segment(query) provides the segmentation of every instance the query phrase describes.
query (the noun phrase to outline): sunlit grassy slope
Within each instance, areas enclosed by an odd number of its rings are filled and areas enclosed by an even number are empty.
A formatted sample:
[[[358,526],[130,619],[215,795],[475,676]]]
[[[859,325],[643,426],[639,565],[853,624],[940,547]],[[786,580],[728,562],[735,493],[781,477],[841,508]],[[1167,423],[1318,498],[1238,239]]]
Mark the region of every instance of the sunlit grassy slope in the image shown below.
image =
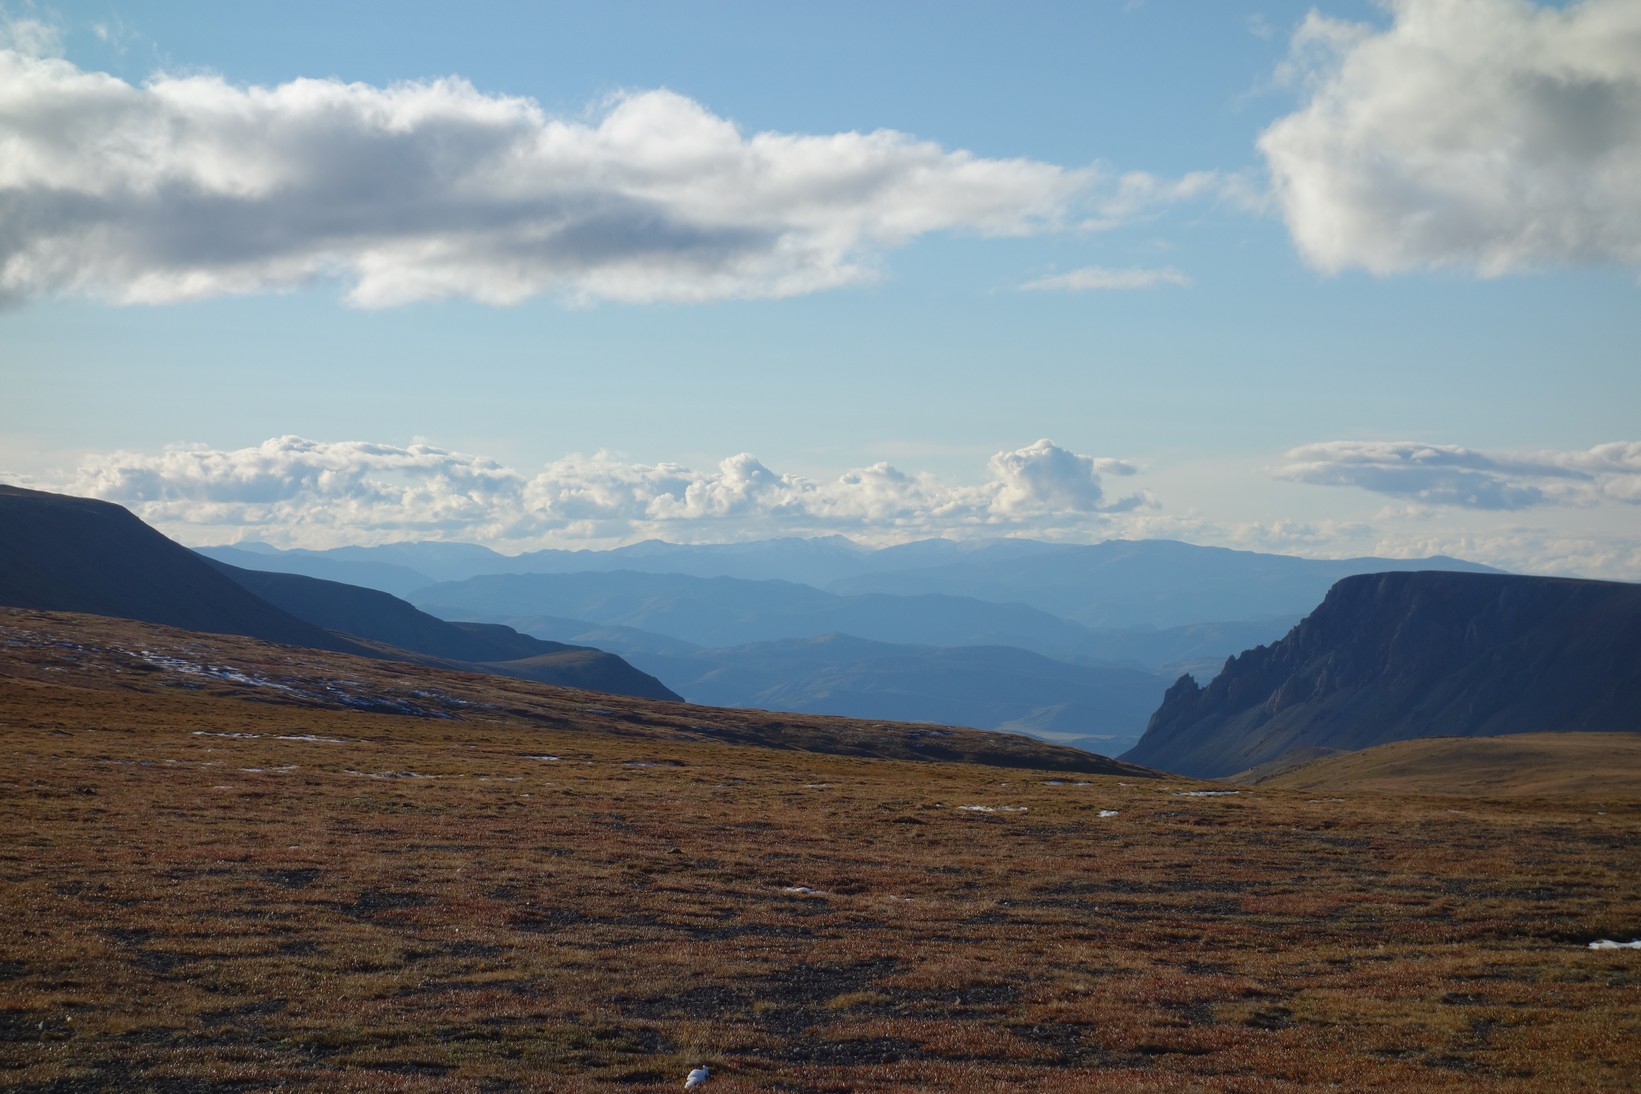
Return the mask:
[[[1271,765],[1271,771],[1257,778],[1237,780],[1266,787],[1298,790],[1492,796],[1572,796],[1619,802],[1641,802],[1641,733],[1541,733],[1488,737],[1446,737],[1397,742],[1365,750],[1317,759],[1297,766]]]
[[[1242,789],[1175,779],[826,753],[934,749],[1020,762],[1025,754],[938,729],[716,711],[352,660],[112,621],[12,612],[0,616],[0,1087],[27,1090],[677,1091],[691,1065],[711,1065],[710,1090],[862,1091],[1613,1091],[1633,1089],[1641,1067],[1641,951],[1590,951],[1590,940],[1641,935],[1637,799],[1492,800]]]

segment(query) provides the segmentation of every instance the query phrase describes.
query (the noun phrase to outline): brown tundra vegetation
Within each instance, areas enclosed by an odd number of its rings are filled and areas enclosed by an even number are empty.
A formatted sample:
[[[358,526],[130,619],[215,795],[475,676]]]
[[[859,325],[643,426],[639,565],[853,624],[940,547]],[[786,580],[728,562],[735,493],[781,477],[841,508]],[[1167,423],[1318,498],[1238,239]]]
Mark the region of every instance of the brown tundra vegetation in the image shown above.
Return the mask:
[[[88,617],[0,611],[0,1088],[19,1091],[160,1090],[677,1091],[694,1065],[712,1068],[706,1091],[1621,1091],[1641,1087],[1641,950],[1588,947],[1641,934],[1641,796],[1506,793],[1483,797],[1205,784],[963,731],[728,711],[612,697]]]

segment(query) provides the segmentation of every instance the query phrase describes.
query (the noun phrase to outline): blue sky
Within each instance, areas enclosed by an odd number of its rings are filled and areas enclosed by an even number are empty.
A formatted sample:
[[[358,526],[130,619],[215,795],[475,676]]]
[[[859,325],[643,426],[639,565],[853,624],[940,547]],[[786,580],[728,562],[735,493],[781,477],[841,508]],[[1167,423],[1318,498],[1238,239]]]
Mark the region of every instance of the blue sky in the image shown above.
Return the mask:
[[[1550,7],[1500,0],[1365,3],[793,4],[27,4],[10,0],[0,38],[0,480],[116,499],[188,544],[252,538],[305,547],[434,537],[520,548],[840,532],[873,543],[927,536],[1158,537],[1314,555],[1451,553],[1524,571],[1641,578],[1641,2],[1593,0]]]

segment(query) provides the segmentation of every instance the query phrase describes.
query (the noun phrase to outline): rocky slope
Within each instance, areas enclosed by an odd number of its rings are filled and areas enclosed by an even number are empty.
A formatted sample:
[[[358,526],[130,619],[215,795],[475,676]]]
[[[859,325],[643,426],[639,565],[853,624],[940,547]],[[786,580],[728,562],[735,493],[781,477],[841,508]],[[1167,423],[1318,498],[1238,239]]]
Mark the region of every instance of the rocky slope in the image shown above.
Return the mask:
[[[1187,675],[1170,688],[1140,742],[1123,759],[1198,777],[1224,777],[1266,763],[1298,748],[1354,750],[1393,741],[1432,736],[1481,736],[1540,731],[1633,731],[1641,729],[1641,585],[1492,574],[1414,572],[1354,576],[1337,582],[1320,606],[1281,641],[1234,656],[1205,688]]]

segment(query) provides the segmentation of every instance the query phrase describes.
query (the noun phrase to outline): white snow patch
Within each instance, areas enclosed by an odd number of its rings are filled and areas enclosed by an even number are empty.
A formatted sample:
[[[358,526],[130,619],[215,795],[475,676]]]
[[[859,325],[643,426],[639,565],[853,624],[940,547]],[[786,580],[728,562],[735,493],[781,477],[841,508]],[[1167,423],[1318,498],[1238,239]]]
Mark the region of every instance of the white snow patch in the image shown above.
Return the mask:
[[[964,811],[988,813],[1009,812],[1027,812],[1029,807],[1010,806],[964,805],[957,808]]]
[[[268,739],[317,743],[353,743],[346,739],[307,735],[273,735]],[[236,739],[261,739],[270,735],[248,732],[206,731],[192,731],[192,735]]]
[[[806,886],[798,885],[783,887],[782,892],[800,895],[826,895],[824,891],[819,890]]]
[[[1588,949],[1595,950],[1631,949],[1641,950],[1641,939],[1633,940],[1626,943],[1605,939],[1590,942]]]
[[[1193,791],[1179,791],[1174,793],[1174,796],[1191,797],[1231,796],[1241,794],[1243,791],[1233,790],[1195,790]]]
[[[1113,817],[1119,815],[1119,811],[1117,810],[1106,809],[1099,812],[1098,816],[1104,818]]]

